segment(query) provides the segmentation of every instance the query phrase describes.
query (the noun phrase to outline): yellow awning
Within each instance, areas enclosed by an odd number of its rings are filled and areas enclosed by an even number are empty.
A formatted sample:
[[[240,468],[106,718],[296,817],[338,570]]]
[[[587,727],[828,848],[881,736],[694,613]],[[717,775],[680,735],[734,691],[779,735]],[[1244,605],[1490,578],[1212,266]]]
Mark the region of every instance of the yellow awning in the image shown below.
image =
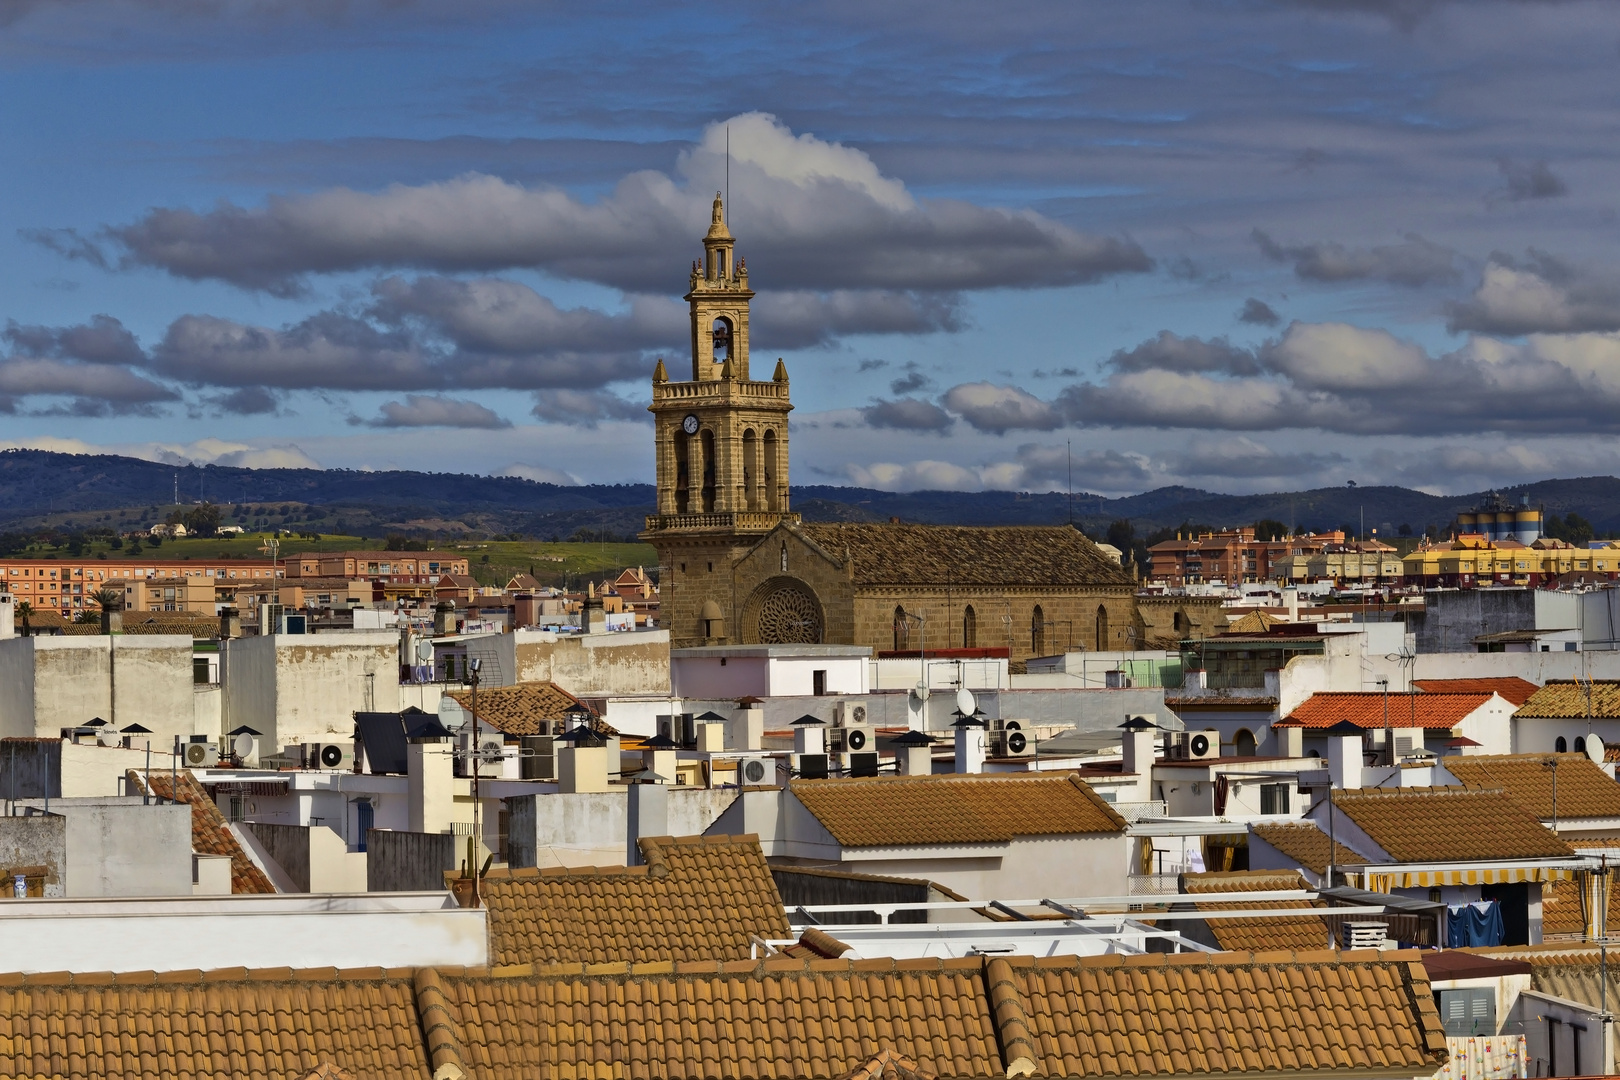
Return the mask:
[[[1366,887],[1369,891],[1387,893],[1396,888],[1407,888],[1540,882],[1568,879],[1574,877],[1574,871],[1566,868],[1528,867],[1485,867],[1481,868],[1381,872],[1369,871],[1365,874]]]

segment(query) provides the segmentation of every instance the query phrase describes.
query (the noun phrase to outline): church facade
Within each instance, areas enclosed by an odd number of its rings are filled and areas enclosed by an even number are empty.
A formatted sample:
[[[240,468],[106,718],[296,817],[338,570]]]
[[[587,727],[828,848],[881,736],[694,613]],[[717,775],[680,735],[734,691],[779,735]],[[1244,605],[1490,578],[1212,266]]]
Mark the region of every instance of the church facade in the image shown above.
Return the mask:
[[[862,523],[804,524],[789,506],[788,436],[789,380],[779,358],[768,381],[750,379],[748,271],[739,259],[717,195],[701,261],[693,263],[687,296],[691,322],[691,381],[672,381],[660,358],[652,382],[658,503],[641,536],[659,551],[661,620],[675,647],[733,644],[816,643],[865,645],[879,651],[960,648],[1006,648],[1014,661],[1076,649],[1130,649],[1144,634],[1130,577],[1081,533],[1067,526],[968,527]]]

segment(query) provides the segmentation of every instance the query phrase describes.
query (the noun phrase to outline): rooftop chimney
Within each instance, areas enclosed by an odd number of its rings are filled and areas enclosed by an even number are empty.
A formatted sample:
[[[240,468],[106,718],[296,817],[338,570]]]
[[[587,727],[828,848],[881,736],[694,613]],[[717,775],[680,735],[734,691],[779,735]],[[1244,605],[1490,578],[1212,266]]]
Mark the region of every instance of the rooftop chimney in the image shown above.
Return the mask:
[[[582,627],[587,634],[602,634],[607,632],[607,623],[602,599],[593,595],[587,597],[583,603],[583,610]]]
[[[225,607],[220,610],[219,621],[219,636],[222,640],[226,640],[238,638],[242,636],[241,620],[239,609],[235,607]]]
[[[663,783],[633,783],[628,788],[626,866],[634,866],[644,863],[638,843],[642,837],[669,836],[668,789]]]
[[[440,601],[434,606],[433,629],[435,636],[447,636],[455,633],[456,625],[454,604],[448,601]]]
[[[1342,721],[1326,730],[1328,741],[1328,763],[1332,787],[1340,789],[1358,789],[1363,786],[1364,747],[1362,730],[1347,721]]]
[[[983,722],[970,717],[965,717],[955,725],[955,753],[954,772],[961,774],[982,774],[986,753],[987,732]]]
[[[728,735],[726,749],[751,751],[762,749],[764,722],[764,711],[756,705],[750,705],[735,712],[728,725]]]
[[[446,739],[423,739],[409,741],[407,762],[409,811],[408,827],[411,832],[442,833],[450,828],[454,799],[453,743]]]

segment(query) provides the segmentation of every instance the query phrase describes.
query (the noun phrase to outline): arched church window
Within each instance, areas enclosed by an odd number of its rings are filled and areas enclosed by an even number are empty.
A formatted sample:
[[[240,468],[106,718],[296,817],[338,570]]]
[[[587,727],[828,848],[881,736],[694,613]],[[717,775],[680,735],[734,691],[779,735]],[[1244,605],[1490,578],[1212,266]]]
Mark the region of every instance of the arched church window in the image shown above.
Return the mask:
[[[1032,612],[1031,627],[1032,655],[1041,656],[1046,655],[1045,619],[1043,610],[1040,605],[1035,605]]]
[[[1105,605],[1099,605],[1096,615],[1095,634],[1095,647],[1097,651],[1105,651],[1110,647],[1109,624],[1108,612]]]
[[[963,618],[963,648],[977,648],[976,633],[976,614],[974,608],[970,605],[965,607]]]
[[[893,628],[894,642],[893,647],[895,651],[900,651],[909,647],[909,621],[903,606],[898,606],[894,609]]]
[[[723,363],[731,357],[731,350],[733,342],[733,331],[730,321],[723,317],[715,319],[712,326],[713,358],[715,363]]]

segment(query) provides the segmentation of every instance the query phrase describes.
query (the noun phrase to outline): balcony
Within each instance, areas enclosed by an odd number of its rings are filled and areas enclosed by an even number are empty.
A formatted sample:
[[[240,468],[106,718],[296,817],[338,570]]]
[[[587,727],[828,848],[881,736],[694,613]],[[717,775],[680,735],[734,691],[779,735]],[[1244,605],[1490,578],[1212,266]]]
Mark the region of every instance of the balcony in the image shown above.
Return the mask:
[[[654,406],[677,401],[693,404],[726,402],[741,399],[756,399],[777,400],[785,403],[789,397],[789,386],[786,382],[728,380],[674,382],[652,385]]]
[[[801,516],[795,513],[770,511],[746,511],[647,515],[645,519],[645,531],[698,530],[723,530],[739,532],[767,532],[779,523],[798,524]]]

